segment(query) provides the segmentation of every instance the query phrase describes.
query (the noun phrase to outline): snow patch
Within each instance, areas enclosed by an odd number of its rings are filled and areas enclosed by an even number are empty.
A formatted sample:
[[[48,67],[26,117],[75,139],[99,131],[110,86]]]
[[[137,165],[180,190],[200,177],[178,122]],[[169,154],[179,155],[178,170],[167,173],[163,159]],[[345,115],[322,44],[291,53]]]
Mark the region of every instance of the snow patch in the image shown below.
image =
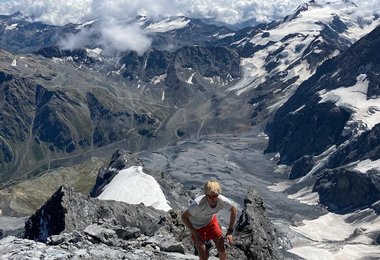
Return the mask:
[[[91,20],[93,21],[89,21],[80,25],[75,28],[76,30],[80,30],[85,27],[91,25],[97,21],[98,20]]]
[[[354,86],[350,87],[343,87],[339,88],[329,91],[320,91],[319,94],[321,98],[320,103],[327,102],[333,102],[337,106],[344,108],[352,112],[350,120],[347,123],[346,127],[355,126],[357,129],[359,134],[367,130],[370,130],[375,125],[380,122],[380,106],[379,99],[367,99],[367,94],[368,86],[369,82],[366,74],[362,74],[357,77],[357,82]]]
[[[165,74],[164,74],[157,76],[153,77],[153,79],[151,81],[152,84],[155,85],[165,80],[167,76],[166,72]]]
[[[356,170],[362,173],[366,173],[371,170],[375,170],[379,172],[380,172],[380,159],[378,160],[373,161],[369,159],[367,159],[362,161],[361,161],[357,163],[357,164],[354,168],[354,170]]]
[[[300,190],[296,193],[288,196],[288,198],[296,200],[300,202],[301,203],[309,205],[318,205],[319,203],[319,194],[316,192],[312,192],[312,187],[306,187]]]
[[[172,20],[168,19],[155,23],[153,23],[149,25],[145,28],[146,31],[151,32],[161,33],[170,31],[182,28],[186,26],[186,25],[191,21],[185,18],[179,18],[181,19]]]
[[[153,177],[143,172],[143,167],[139,166],[132,166],[119,172],[113,179],[104,189],[102,193],[98,197],[99,199],[106,200],[112,200],[125,202],[131,204],[138,204],[142,203],[147,206],[151,206],[159,210],[168,211],[171,209],[159,184]]]
[[[286,190],[287,188],[291,187],[294,183],[294,181],[289,180],[287,181],[279,182],[274,184],[270,186],[268,186],[268,189],[273,192],[282,192]]]
[[[357,210],[356,212],[344,215],[329,213],[313,220],[304,220],[303,225],[290,228],[314,241],[313,246],[296,245],[288,251],[306,259],[325,259],[329,260],[342,259],[376,259],[380,254],[380,247],[373,244],[373,234],[380,232],[380,217],[371,209]],[[331,245],[344,242],[347,244],[337,248]]]
[[[100,56],[103,51],[103,49],[99,48],[90,49],[86,48],[87,55],[90,57],[96,58]]]
[[[193,84],[193,81],[192,83],[193,79],[193,78],[196,72],[194,72],[189,78],[186,82],[189,84]]]
[[[15,24],[9,25],[7,25],[5,29],[6,31],[11,30],[12,30],[16,29],[18,24],[16,22]]]

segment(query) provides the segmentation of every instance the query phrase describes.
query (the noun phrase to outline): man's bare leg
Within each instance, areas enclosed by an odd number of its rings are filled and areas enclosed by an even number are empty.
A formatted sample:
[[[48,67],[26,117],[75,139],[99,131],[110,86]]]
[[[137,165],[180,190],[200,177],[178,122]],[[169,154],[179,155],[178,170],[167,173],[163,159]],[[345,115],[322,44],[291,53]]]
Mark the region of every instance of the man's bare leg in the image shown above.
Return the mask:
[[[219,257],[219,259],[224,260],[228,259],[227,258],[226,250],[224,244],[224,240],[223,236],[220,237],[213,240],[215,244],[218,251]]]
[[[197,249],[199,257],[200,260],[207,260],[209,257],[209,252],[204,242],[200,241],[196,242],[195,241],[195,245]]]

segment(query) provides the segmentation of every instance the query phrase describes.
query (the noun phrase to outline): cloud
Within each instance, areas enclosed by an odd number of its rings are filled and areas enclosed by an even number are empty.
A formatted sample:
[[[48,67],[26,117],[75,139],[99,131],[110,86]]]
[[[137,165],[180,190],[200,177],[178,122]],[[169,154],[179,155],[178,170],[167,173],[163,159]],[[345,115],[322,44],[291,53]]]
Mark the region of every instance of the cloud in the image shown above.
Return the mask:
[[[84,46],[90,42],[94,35],[99,35],[102,43],[118,51],[131,49],[140,53],[149,48],[151,41],[140,28],[133,26],[124,27],[120,25],[133,18],[142,14],[154,19],[163,16],[183,15],[188,17],[207,18],[228,24],[235,24],[250,20],[254,20],[258,22],[268,22],[282,17],[293,12],[298,6],[309,0],[238,0],[151,0],[67,0],[63,1],[49,0],[0,0],[0,13],[9,14],[19,11],[35,20],[50,24],[61,25],[69,23],[82,23],[90,20],[97,19],[96,29],[86,30],[75,36],[70,36],[61,42],[69,48]],[[356,12],[357,17],[367,18],[376,11],[380,16],[380,9],[379,0],[355,1],[357,7]],[[319,3],[334,2],[341,2],[345,0],[315,0]]]
[[[127,1],[123,0],[67,0],[63,1],[49,0],[0,0],[0,12],[4,14],[9,14],[18,11],[20,11],[26,15],[32,16],[37,20],[47,23],[61,25],[68,23],[78,23],[101,17],[104,19],[128,19],[139,14],[143,14],[154,18],[155,17],[173,15],[184,15],[192,17],[197,17],[212,18],[218,21],[230,24],[242,22],[253,18],[261,22],[267,22],[284,16],[292,12],[301,4],[309,0],[269,0],[265,1],[259,0],[191,0],[131,0]],[[358,10],[363,13],[375,10],[380,10],[379,0],[358,0],[354,1],[358,6]],[[344,0],[315,0],[319,3],[334,2],[341,2]]]
[[[104,42],[103,45],[106,46],[111,46],[113,50],[118,51],[132,50],[136,51],[140,55],[144,53],[151,45],[151,39],[147,37],[138,25],[124,26],[116,25],[112,24],[114,25],[107,26],[102,29],[102,38]]]
[[[11,14],[19,11],[25,15],[29,16],[34,18],[34,20],[43,22],[49,24],[61,25],[69,23],[80,23],[91,11],[90,7],[92,0],[67,0],[63,1],[45,0],[0,0],[0,14]]]

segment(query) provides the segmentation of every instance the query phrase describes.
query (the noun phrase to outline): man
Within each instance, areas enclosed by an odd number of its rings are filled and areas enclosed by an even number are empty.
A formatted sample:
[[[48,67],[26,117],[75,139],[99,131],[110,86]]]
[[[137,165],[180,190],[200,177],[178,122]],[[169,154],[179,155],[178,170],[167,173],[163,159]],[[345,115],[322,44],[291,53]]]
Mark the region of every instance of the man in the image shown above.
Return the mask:
[[[219,258],[223,260],[227,259],[224,243],[223,233],[221,229],[215,214],[221,210],[226,209],[230,211],[230,220],[226,235],[226,239],[229,244],[233,243],[233,238],[232,233],[234,224],[236,219],[237,211],[232,201],[221,195],[221,187],[218,181],[212,180],[205,183],[204,190],[205,196],[202,197],[200,201],[193,204],[182,214],[182,219],[185,225],[191,232],[193,240],[201,260],[207,260],[209,256],[208,248],[206,246],[205,242],[213,239],[219,254]]]

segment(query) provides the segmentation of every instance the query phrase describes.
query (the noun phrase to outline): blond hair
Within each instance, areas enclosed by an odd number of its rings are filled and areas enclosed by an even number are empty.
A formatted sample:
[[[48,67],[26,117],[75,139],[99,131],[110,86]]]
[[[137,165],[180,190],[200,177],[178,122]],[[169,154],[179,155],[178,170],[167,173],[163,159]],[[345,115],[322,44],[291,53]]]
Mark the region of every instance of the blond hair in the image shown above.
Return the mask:
[[[214,180],[209,180],[211,181],[207,181],[204,186],[204,191],[206,195],[210,195],[211,193],[220,194],[221,192],[221,187],[218,181]]]

